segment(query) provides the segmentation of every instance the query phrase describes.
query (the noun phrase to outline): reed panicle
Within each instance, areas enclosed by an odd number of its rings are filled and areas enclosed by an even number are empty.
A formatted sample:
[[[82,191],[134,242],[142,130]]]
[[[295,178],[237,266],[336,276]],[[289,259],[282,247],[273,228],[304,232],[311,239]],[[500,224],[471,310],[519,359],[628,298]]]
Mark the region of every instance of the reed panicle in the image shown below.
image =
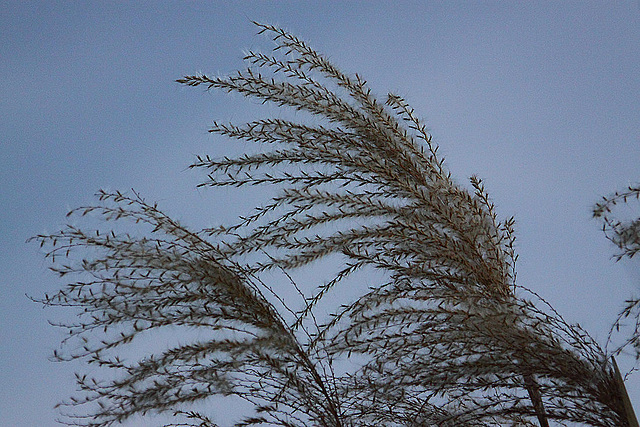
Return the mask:
[[[629,205],[640,200],[640,185],[630,185],[624,190],[602,198],[602,200],[593,207],[593,216],[601,220],[604,234],[616,247],[619,251],[614,256],[616,262],[625,258],[632,259],[640,250],[640,218],[624,219],[619,211],[620,205]],[[611,342],[613,334],[621,329],[626,329],[631,331],[625,341],[612,352],[617,355],[627,348],[632,347],[637,360],[640,360],[640,299],[634,297],[625,301],[625,305],[618,315],[610,331],[608,342]],[[625,327],[624,321],[631,319],[633,323],[631,327]]]
[[[57,274],[76,277],[61,291],[42,300],[45,305],[77,307],[83,320],[70,326],[64,353],[55,353],[59,360],[80,359],[117,371],[116,379],[100,380],[78,375],[82,395],[62,405],[88,408],[84,415],[75,415],[67,421],[74,425],[107,426],[140,413],[175,411],[187,420],[184,425],[215,426],[204,413],[183,411],[185,405],[214,395],[237,396],[255,405],[255,411],[235,425],[326,426],[432,426],[528,425],[575,422],[595,426],[628,426],[620,390],[608,354],[579,326],[569,324],[541,298],[516,283],[513,218],[500,221],[480,179],[472,177],[468,188],[454,182],[427,129],[404,99],[392,94],[379,101],[359,75],[346,75],[301,40],[275,26],[255,24],[276,43],[273,55],[247,52],[248,69],[226,77],[191,75],[177,81],[181,84],[234,93],[314,115],[317,120],[305,122],[266,118],[243,124],[213,123],[210,133],[263,145],[264,151],[232,157],[199,156],[191,167],[207,171],[206,187],[272,185],[279,191],[268,203],[233,224],[194,232],[135,194],[99,192],[97,206],[76,209],[74,215],[96,214],[109,223],[138,223],[141,234],[118,233],[116,225],[101,233],[70,226],[58,233],[34,238],[46,247]],[[267,282],[271,274],[305,267],[332,254],[342,259],[342,267],[310,293],[295,287],[305,298],[305,305],[296,310],[280,297],[282,290]],[[208,333],[207,338],[176,346],[131,363],[116,356],[140,334],[183,326]],[[355,273],[376,268],[385,278],[323,319],[316,317],[316,307],[335,288],[354,284]],[[350,360],[349,369],[339,368],[343,360]],[[617,232],[617,225],[607,220],[607,226]]]

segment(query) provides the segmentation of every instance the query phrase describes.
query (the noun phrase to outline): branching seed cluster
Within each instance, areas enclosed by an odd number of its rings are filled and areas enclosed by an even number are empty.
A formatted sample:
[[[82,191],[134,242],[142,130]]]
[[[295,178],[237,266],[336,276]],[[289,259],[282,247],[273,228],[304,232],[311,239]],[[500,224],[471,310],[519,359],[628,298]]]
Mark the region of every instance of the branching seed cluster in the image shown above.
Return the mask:
[[[499,220],[480,179],[472,177],[469,190],[453,181],[427,130],[404,99],[393,94],[379,102],[361,77],[346,75],[302,41],[277,27],[258,24],[275,42],[274,56],[248,52],[249,69],[227,77],[185,76],[179,83],[236,93],[317,116],[315,124],[268,118],[240,125],[213,123],[210,133],[265,145],[266,151],[232,157],[199,156],[191,167],[208,171],[204,186],[274,185],[278,195],[235,224],[193,232],[135,194],[99,192],[97,206],[77,209],[72,215],[97,215],[111,224],[137,223],[144,236],[116,232],[117,227],[95,232],[71,226],[58,233],[34,238],[47,247],[57,273],[74,278],[64,289],[42,301],[47,305],[76,307],[81,313],[79,323],[68,325],[69,335],[57,359],[82,359],[118,372],[111,380],[77,375],[82,395],[62,404],[74,408],[67,421],[73,425],[108,426],[137,414],[177,411],[190,425],[213,426],[212,418],[183,406],[215,395],[236,396],[254,404],[255,412],[239,420],[238,425],[323,426],[434,426],[530,425],[547,420],[613,427],[627,423],[608,355],[578,326],[568,324],[539,297],[516,284],[513,219]],[[307,303],[299,310],[289,308],[266,278],[273,271],[290,272],[331,255],[341,256],[343,264],[337,273],[303,294]],[[130,362],[116,356],[140,335],[179,327],[200,330],[207,336]],[[387,279],[373,285],[354,301],[346,301],[326,319],[315,318],[316,305],[337,286],[355,286],[353,274],[367,268],[379,270]],[[340,360],[353,360],[347,373],[335,368]]]

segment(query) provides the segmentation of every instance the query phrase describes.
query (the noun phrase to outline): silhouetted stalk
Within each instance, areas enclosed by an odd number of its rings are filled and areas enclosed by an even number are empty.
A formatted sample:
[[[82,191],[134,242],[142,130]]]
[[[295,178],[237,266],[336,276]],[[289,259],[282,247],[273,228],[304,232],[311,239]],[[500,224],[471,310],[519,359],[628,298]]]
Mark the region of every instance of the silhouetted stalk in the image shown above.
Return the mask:
[[[533,375],[529,374],[524,375],[524,379],[527,391],[533,407],[535,410],[538,421],[541,427],[549,427],[549,425],[545,411],[543,402],[539,387]]]
[[[616,360],[614,356],[612,356],[611,359],[613,363],[614,370],[616,379],[619,389],[625,411],[629,425],[629,427],[640,427],[636,416],[622,377],[617,364]]]

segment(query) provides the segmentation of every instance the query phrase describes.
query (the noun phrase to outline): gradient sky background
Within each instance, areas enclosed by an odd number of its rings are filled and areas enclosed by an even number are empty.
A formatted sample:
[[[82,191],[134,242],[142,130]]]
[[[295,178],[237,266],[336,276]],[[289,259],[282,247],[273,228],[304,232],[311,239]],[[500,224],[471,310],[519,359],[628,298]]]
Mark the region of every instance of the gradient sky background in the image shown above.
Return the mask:
[[[205,130],[213,120],[249,120],[256,102],[178,86],[173,80],[196,71],[223,75],[242,67],[242,51],[248,49],[270,50],[272,42],[257,34],[251,20],[280,25],[311,43],[347,72],[359,72],[382,97],[390,90],[405,97],[429,127],[454,176],[463,184],[472,173],[482,177],[501,217],[514,215],[517,221],[519,283],[540,293],[571,322],[579,322],[603,345],[610,325],[626,297],[640,294],[640,264],[612,262],[613,250],[589,212],[600,197],[640,180],[640,8],[637,1],[485,2],[375,1],[275,2],[43,2],[3,1],[0,5],[0,335],[0,426],[55,426],[53,404],[73,393],[75,365],[48,362],[62,335],[46,321],[71,315],[43,309],[24,297],[54,291],[63,283],[51,274],[36,244],[24,244],[27,237],[60,229],[70,208],[91,203],[98,188],[128,190],[132,187],[187,224],[200,227],[232,220],[230,206],[240,213],[253,206],[252,200],[195,188],[204,175],[186,169],[196,154],[222,154]],[[627,382],[636,408],[640,412],[640,374]],[[233,408],[221,408],[219,421],[233,415]],[[127,425],[148,425],[137,419]]]

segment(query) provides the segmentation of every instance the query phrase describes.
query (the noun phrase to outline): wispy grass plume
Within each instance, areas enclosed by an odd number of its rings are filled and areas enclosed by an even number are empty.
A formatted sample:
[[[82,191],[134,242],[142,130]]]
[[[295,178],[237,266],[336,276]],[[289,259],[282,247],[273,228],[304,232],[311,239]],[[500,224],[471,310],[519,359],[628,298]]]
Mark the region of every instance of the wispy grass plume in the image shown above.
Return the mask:
[[[595,426],[628,426],[618,383],[609,356],[578,326],[569,324],[536,295],[516,283],[513,218],[500,220],[481,180],[473,176],[468,187],[454,182],[427,130],[406,101],[393,93],[381,100],[374,96],[362,76],[345,74],[300,39],[274,26],[255,24],[275,42],[274,53],[247,52],[248,69],[226,77],[186,76],[177,82],[210,90],[231,92],[316,116],[314,121],[263,118],[243,124],[213,122],[210,133],[267,147],[257,153],[230,157],[199,156],[191,167],[206,171],[205,187],[271,185],[279,191],[270,201],[233,224],[197,231],[186,228],[135,194],[100,192],[98,205],[77,210],[75,214],[95,213],[107,221],[139,223],[142,237],[114,231],[92,232],[71,226],[54,235],[35,237],[45,246],[58,274],[75,277],[64,289],[43,299],[44,304],[77,307],[83,320],[68,327],[67,353],[56,354],[59,359],[81,359],[117,370],[116,380],[96,380],[78,375],[82,396],[64,404],[89,408],[84,416],[69,418],[73,425],[106,426],[146,412],[179,411],[189,425],[215,425],[206,414],[184,411],[185,405],[215,395],[236,395],[256,405],[254,411],[235,425],[327,426],[431,426],[529,425],[572,422]],[[315,291],[305,294],[305,306],[292,308],[279,295],[282,290],[267,281],[273,272],[290,272],[331,256],[338,256],[343,263],[335,275],[323,278]],[[117,358],[118,350],[132,343],[139,334],[180,326],[208,332],[211,338],[177,346],[130,363]],[[353,286],[356,272],[378,269],[386,279],[371,285],[356,300],[344,301],[328,318],[318,318],[315,308],[328,294],[342,286]]]

